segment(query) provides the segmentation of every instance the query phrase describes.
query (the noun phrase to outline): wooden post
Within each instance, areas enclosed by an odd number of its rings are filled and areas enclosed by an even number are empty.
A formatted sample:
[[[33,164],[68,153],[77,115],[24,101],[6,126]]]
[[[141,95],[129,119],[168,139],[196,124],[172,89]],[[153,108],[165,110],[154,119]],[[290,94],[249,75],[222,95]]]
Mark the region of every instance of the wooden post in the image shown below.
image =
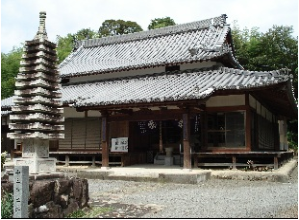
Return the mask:
[[[69,166],[69,163],[70,159],[69,155],[65,155],[65,166]]]
[[[88,114],[88,110],[85,110],[84,115],[84,127],[85,125],[84,129],[85,133],[84,134],[84,149],[86,149],[87,137],[87,122]]]
[[[237,169],[236,166],[236,156],[232,156],[232,169],[236,170]]]
[[[163,153],[163,144],[162,129],[162,121],[160,121],[159,124],[159,152],[162,153]]]
[[[198,168],[198,156],[195,152],[194,157],[194,168]]]
[[[251,110],[249,102],[249,93],[246,93],[245,96],[246,114],[245,112],[246,116],[244,117],[246,117],[245,124],[245,133],[246,147],[248,151],[249,149],[249,152],[252,148],[251,147],[252,142],[251,144],[251,119],[252,121],[251,116]]]
[[[189,117],[189,113],[184,113],[183,116],[183,138],[184,156],[184,163],[183,168],[186,169],[190,169],[192,168],[191,161],[190,144],[189,139],[190,141],[190,130]]]
[[[102,167],[108,168],[109,166],[109,152],[108,143],[108,139],[107,130],[108,132],[107,124],[107,120],[108,116],[107,112],[101,112],[102,116],[102,130],[101,128],[102,136],[102,140],[101,138],[102,144]]]
[[[278,157],[276,156],[274,156],[274,170],[277,170],[278,168]]]
[[[95,167],[95,156],[92,156],[92,163],[91,167]]]

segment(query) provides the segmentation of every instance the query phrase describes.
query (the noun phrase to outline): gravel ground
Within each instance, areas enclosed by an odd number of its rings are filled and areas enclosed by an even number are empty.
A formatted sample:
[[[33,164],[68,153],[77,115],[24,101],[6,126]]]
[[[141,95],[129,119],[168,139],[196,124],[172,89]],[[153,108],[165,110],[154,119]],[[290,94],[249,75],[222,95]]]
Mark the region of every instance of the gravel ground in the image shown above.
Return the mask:
[[[110,211],[98,217],[111,218],[111,217],[122,218],[192,218],[298,218],[298,167],[292,173],[289,181],[285,183],[261,181],[227,180],[212,179],[196,185],[184,184],[122,181],[99,180],[89,179],[89,183],[90,201],[92,206],[100,206],[109,207]]]

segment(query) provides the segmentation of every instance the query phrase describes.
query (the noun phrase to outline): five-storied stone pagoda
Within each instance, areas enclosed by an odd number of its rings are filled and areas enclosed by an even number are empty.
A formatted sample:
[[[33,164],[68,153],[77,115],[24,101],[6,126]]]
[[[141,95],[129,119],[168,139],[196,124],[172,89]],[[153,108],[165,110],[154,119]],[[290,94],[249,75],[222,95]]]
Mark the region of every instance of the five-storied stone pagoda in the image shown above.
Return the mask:
[[[46,12],[40,12],[40,23],[38,31],[34,39],[30,41],[25,42],[24,52],[21,63],[20,72],[16,78],[16,85],[15,95],[18,97],[14,100],[14,104],[10,117],[11,123],[9,125],[10,129],[14,130],[14,133],[9,133],[8,137],[22,143],[22,158],[16,159],[15,165],[20,166],[29,166],[29,172],[35,174],[54,172],[56,171],[56,162],[54,158],[49,158],[49,140],[55,140],[64,138],[64,134],[60,133],[65,129],[62,123],[64,119],[61,115],[63,112],[62,103],[60,100],[61,97],[59,81],[60,81],[56,63],[57,58],[55,49],[56,45],[48,40],[45,25]]]

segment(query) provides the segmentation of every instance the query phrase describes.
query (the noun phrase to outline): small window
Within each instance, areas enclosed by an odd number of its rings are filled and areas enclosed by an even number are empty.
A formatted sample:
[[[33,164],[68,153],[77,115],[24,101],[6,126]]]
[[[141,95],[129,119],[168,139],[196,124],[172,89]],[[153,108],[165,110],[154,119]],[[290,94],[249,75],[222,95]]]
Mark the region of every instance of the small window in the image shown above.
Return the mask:
[[[180,71],[180,66],[178,65],[174,66],[166,66],[165,71],[167,72],[171,71],[169,72],[174,71]]]
[[[208,114],[208,146],[213,147],[219,147],[234,148],[245,147],[245,112],[233,112],[221,113],[212,113]]]

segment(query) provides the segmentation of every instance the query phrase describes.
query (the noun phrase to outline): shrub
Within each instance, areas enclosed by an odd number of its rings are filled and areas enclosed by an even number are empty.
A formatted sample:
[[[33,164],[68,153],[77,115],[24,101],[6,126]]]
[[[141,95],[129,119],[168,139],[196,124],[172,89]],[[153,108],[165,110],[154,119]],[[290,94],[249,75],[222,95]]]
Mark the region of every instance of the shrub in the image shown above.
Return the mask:
[[[82,210],[78,209],[80,210],[77,210],[71,213],[66,217],[68,218],[79,218],[84,216],[85,214]]]
[[[12,193],[10,193],[4,192],[4,196],[2,196],[1,201],[1,217],[4,218],[13,218],[13,197]]]

